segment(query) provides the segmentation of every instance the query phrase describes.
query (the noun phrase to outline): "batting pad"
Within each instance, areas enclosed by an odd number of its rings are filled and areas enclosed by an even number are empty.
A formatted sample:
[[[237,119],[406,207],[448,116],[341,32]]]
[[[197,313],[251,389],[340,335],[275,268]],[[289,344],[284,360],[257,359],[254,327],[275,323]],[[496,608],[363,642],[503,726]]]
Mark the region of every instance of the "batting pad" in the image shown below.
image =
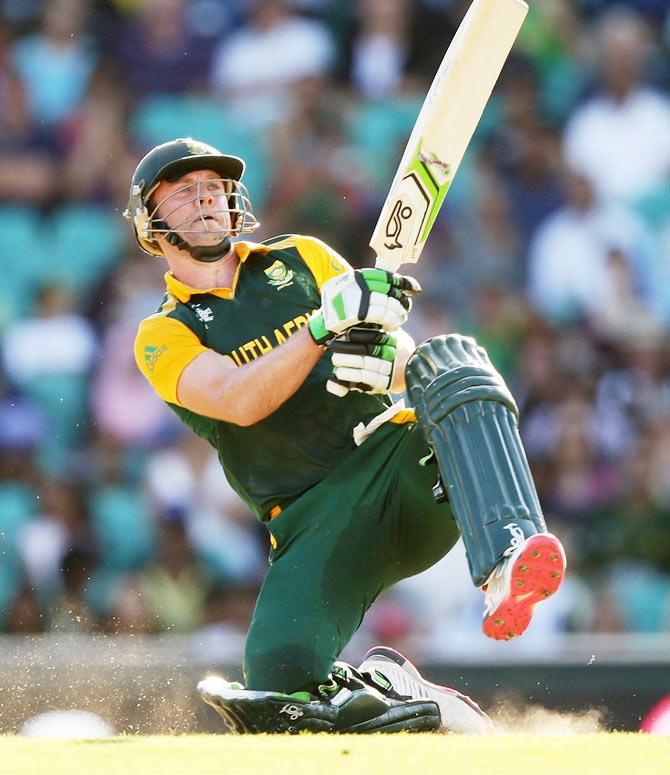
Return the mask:
[[[435,454],[442,481],[446,488],[452,511],[463,538],[473,581],[478,586],[484,583],[499,560],[511,552],[528,536],[547,531],[536,490],[518,430],[518,408],[502,377],[492,365],[485,350],[477,345],[474,339],[457,335],[434,337],[418,347],[407,364],[406,381],[410,399],[416,410],[418,422]]]

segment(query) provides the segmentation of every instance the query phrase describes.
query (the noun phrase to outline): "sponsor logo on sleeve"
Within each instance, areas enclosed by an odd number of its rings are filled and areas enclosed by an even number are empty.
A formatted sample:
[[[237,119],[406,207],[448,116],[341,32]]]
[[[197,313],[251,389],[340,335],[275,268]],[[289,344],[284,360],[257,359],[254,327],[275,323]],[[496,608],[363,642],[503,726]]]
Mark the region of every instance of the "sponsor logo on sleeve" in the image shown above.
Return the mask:
[[[158,360],[167,350],[167,346],[163,345],[161,346],[145,346],[144,351],[144,358],[147,370],[151,374],[153,374],[157,365]]]

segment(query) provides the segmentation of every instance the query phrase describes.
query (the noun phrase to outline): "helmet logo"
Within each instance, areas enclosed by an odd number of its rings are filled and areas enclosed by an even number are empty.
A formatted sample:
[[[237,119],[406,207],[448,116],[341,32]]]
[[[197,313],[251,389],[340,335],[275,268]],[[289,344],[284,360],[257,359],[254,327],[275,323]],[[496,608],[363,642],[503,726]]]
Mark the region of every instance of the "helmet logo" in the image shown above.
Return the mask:
[[[201,143],[190,138],[186,138],[183,142],[189,150],[193,155],[210,154],[212,153],[213,149],[203,143]]]

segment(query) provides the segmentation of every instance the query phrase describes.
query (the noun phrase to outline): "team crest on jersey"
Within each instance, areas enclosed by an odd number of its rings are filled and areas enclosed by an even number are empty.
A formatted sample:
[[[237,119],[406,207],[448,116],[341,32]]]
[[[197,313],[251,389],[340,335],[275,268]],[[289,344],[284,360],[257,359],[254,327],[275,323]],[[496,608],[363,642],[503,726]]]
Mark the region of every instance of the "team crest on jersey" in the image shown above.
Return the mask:
[[[287,267],[282,261],[276,260],[271,266],[264,270],[264,272],[268,278],[268,283],[280,290],[292,284],[294,274],[292,270]]]

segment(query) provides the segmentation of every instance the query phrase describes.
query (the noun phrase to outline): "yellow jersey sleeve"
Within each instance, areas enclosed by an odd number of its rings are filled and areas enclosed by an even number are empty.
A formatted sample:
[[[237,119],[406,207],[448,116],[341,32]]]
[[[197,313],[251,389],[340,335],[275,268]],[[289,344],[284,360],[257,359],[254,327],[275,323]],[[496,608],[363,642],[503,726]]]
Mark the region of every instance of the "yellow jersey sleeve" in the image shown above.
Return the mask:
[[[170,403],[181,406],[177,397],[177,388],[179,379],[185,367],[199,355],[208,350],[188,327],[176,319],[163,316],[156,316],[142,320],[135,340],[134,349],[135,359],[139,369],[160,397]]]
[[[348,262],[328,245],[317,238],[293,234],[292,239],[300,255],[314,276],[319,289],[330,279],[352,269]]]

